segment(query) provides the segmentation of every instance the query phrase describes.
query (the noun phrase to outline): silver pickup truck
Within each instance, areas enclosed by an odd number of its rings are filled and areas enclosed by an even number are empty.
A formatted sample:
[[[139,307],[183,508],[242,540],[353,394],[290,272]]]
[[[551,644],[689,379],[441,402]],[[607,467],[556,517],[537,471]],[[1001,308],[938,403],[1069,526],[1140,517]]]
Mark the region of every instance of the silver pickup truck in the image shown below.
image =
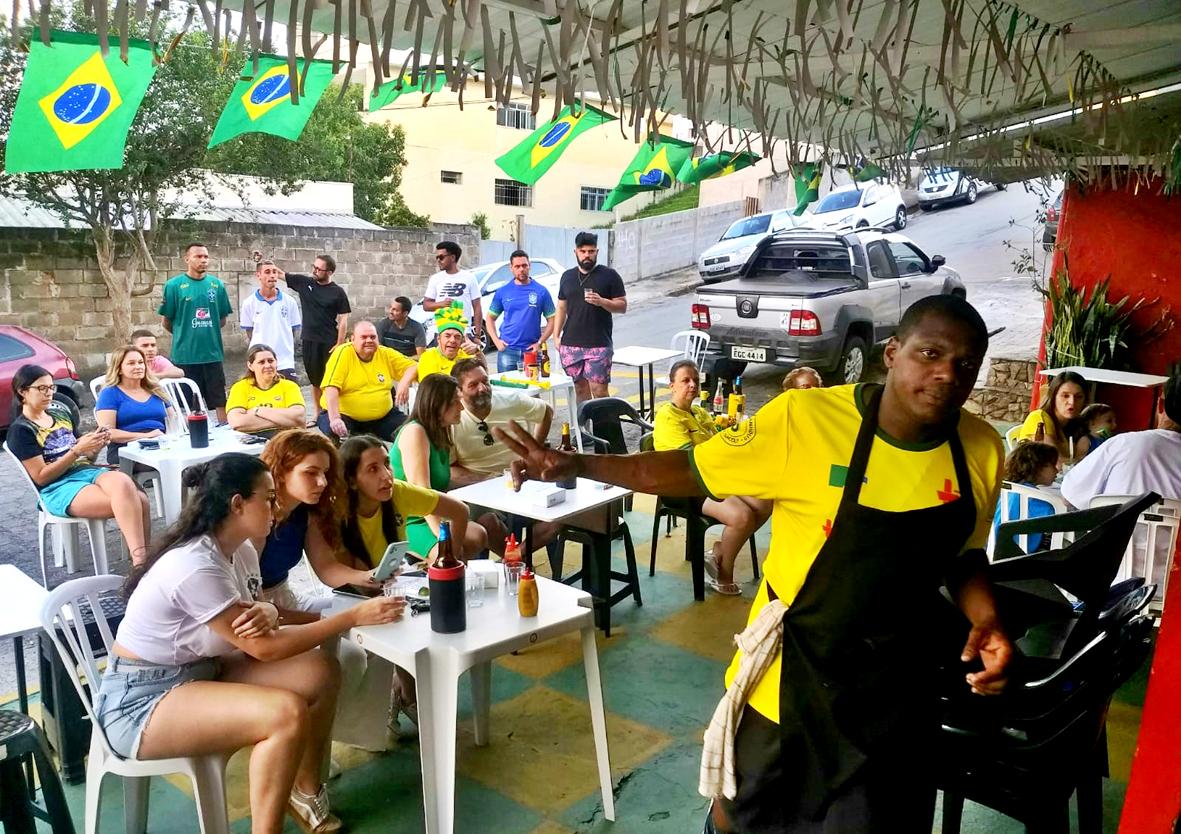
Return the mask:
[[[928,256],[904,235],[873,230],[827,231],[792,229],[778,232],[762,241],[736,279],[699,288],[692,309],[692,327],[710,334],[703,370],[715,376],[733,378],[749,363],[775,364],[787,368],[805,364],[822,371],[828,384],[852,383],[862,379],[872,346],[889,338],[896,329],[903,311],[918,299],[933,294],[967,295],[958,273],[945,266],[943,256]]]

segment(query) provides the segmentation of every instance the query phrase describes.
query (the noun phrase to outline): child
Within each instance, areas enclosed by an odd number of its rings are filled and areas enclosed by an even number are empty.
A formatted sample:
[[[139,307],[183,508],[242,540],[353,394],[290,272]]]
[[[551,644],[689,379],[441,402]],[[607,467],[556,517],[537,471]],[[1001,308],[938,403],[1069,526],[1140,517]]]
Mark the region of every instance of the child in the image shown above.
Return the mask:
[[[1027,486],[1048,486],[1054,483],[1059,467],[1059,454],[1057,448],[1051,444],[1024,440],[1018,444],[1008,456],[1005,462],[1005,480]],[[1003,500],[1007,500],[1006,512],[1002,516],[1002,508],[999,504],[994,518],[994,531],[1003,520],[1017,520],[1020,516],[1020,502],[1022,496],[1015,492],[1008,492]],[[1052,504],[1030,497],[1026,518],[1035,518],[1053,515],[1055,511]],[[1039,551],[1047,538],[1042,534],[1028,534],[1029,552]]]
[[[1102,403],[1093,403],[1083,409],[1080,415],[1080,420],[1086,427],[1090,441],[1088,451],[1092,451],[1117,432],[1116,414],[1113,407]]]
[[[800,366],[788,373],[780,384],[783,391],[795,389],[809,389],[822,387],[822,381],[819,373],[811,367]]]

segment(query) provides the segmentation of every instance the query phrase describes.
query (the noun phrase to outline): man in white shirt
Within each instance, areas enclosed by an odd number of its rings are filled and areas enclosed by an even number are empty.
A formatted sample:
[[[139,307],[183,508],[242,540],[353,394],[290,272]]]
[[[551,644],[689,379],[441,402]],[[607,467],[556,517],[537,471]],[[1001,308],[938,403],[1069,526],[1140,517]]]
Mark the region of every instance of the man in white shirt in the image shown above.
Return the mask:
[[[248,346],[261,343],[274,349],[280,374],[292,381],[298,382],[295,370],[294,344],[302,323],[300,306],[295,298],[278,290],[277,285],[281,272],[272,260],[261,260],[256,267],[256,278],[260,287],[240,305],[240,325],[248,338]]]
[[[475,343],[479,343],[483,317],[481,298],[473,274],[457,266],[462,253],[461,247],[453,241],[442,241],[436,247],[436,261],[441,269],[430,277],[423,301],[424,311],[431,312],[450,306],[453,300],[463,301],[464,316],[471,324]]]
[[[1062,496],[1075,508],[1087,508],[1096,495],[1137,495],[1150,490],[1166,498],[1181,499],[1181,373],[1176,373],[1166,382],[1156,417],[1157,429],[1119,434],[1106,441],[1070,470],[1062,484]]]

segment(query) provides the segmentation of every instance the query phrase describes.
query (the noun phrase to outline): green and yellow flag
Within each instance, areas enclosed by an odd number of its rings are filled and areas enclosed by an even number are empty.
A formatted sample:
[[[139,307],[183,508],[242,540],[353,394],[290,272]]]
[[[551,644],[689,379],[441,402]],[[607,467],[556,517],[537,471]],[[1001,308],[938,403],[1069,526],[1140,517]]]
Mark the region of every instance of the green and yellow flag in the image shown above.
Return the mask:
[[[703,180],[727,175],[752,165],[760,159],[758,155],[748,152],[720,152],[702,157],[688,160],[684,163],[678,172],[677,180],[687,184],[699,182]]]
[[[602,111],[588,105],[582,105],[577,116],[572,111],[571,105],[566,105],[555,120],[539,127],[527,138],[495,161],[498,167],[510,178],[532,186],[547,172],[576,137],[587,130],[616,119]]]
[[[291,78],[286,58],[268,55],[260,57],[258,73],[252,77],[246,77],[253,67],[249,58],[244,66],[241,79],[235,87],[219,119],[209,143],[210,148],[246,133],[266,133],[294,141],[298,139],[320,98],[329,85],[333,75],[330,61],[313,61],[297,104],[291,104],[291,86],[299,80]],[[302,75],[306,61],[302,59],[296,61],[297,75]]]
[[[392,103],[402,95],[412,92],[421,92],[428,95],[441,90],[446,86],[446,75],[440,71],[430,71],[420,70],[417,82],[414,81],[413,73],[407,73],[382,85],[377,92],[371,95],[368,108],[369,112],[373,112]]]
[[[823,165],[819,163],[805,163],[796,178],[795,187],[797,205],[793,213],[796,217],[803,215],[809,205],[818,199],[822,176]]]
[[[31,44],[26,69],[13,113],[5,154],[5,172],[14,173],[122,168],[128,132],[156,70],[150,45],[146,41],[130,40],[126,64],[114,50],[103,59],[95,35],[54,30],[48,47],[37,38]]]
[[[670,188],[676,179],[677,172],[692,155],[693,143],[658,135],[654,141],[645,142],[622,175],[618,185],[609,193],[602,208],[607,211],[639,193]]]
[[[875,163],[871,161],[864,161],[863,164],[857,164],[849,166],[849,172],[853,178],[854,182],[866,182],[886,176],[886,172]]]

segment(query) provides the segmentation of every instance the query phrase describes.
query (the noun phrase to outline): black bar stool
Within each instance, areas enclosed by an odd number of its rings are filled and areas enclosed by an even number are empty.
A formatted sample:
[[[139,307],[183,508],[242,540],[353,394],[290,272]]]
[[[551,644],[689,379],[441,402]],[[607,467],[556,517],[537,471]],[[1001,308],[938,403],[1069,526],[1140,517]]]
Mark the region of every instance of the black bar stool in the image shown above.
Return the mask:
[[[25,714],[10,710],[0,710],[0,820],[7,834],[36,834],[35,817],[50,824],[53,834],[74,834],[75,830],[69,812],[60,780],[53,764],[45,736],[32,719]],[[40,779],[44,808],[37,805],[30,797],[30,790],[20,761],[30,754]]]

